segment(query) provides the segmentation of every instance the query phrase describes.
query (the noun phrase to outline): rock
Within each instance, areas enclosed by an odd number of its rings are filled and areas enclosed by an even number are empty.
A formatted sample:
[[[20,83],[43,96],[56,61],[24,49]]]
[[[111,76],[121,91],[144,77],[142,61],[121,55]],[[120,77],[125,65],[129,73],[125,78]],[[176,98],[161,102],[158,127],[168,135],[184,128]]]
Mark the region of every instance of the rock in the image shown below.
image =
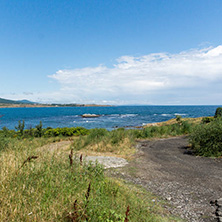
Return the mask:
[[[170,196],[165,199],[169,201],[172,199],[172,198]]]
[[[222,198],[216,200],[216,205],[218,206],[222,206]]]
[[[94,162],[98,162],[98,163],[103,165],[105,169],[110,168],[115,168],[122,167],[128,164],[127,160],[123,158],[118,157],[106,156],[88,156],[85,158],[88,163],[90,161]]]
[[[218,211],[217,209],[216,214],[216,216],[222,217],[222,211]]]
[[[93,118],[100,117],[102,115],[94,114],[84,114],[83,113],[82,118]]]

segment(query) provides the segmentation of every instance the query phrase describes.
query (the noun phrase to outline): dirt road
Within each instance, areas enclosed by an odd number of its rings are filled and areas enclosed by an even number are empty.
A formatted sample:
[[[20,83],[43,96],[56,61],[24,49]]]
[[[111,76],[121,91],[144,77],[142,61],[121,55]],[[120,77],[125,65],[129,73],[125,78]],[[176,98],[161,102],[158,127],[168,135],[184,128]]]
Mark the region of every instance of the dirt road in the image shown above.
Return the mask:
[[[147,141],[139,142],[138,147],[139,151],[135,160],[125,167],[120,169],[122,177],[130,181],[141,185],[156,194],[168,200],[174,207],[169,207],[169,209],[173,214],[177,214],[188,221],[208,222],[213,221],[217,221],[215,218],[215,207],[210,205],[210,201],[218,199],[222,197],[222,159],[217,159],[201,157],[197,157],[193,155],[187,150],[188,140],[184,137],[178,137],[176,138],[164,139],[153,141]]]

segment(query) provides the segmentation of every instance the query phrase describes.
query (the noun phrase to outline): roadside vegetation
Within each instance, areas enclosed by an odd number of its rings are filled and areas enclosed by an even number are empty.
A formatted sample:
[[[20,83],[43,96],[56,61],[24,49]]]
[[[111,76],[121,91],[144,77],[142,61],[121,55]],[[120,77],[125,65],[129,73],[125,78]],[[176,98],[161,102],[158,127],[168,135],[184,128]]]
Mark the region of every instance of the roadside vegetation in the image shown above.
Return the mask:
[[[190,142],[192,146],[197,155],[213,157],[221,157],[222,155],[222,107],[218,107],[216,111],[214,117],[207,117],[203,118],[203,120],[201,124],[195,126],[190,135]]]
[[[87,221],[100,222],[151,221],[179,221],[167,213],[160,202],[152,202],[156,197],[146,191],[134,186],[127,184],[123,181],[105,176],[105,172],[102,166],[98,164],[86,163],[82,157],[69,147],[58,149],[47,149],[52,143],[65,138],[52,137],[48,138],[41,137],[35,138],[12,138],[2,137],[1,133],[0,168],[0,221],[70,221],[74,222]]]

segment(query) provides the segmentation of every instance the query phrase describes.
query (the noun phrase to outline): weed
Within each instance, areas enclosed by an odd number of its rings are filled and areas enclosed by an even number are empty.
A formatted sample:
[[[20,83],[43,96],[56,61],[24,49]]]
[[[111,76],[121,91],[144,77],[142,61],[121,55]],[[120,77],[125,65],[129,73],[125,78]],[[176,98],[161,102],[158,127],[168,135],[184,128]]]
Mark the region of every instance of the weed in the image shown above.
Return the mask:
[[[130,212],[129,204],[127,208],[125,215],[126,213],[126,216],[124,222],[129,222],[128,215],[129,217],[129,210]]]
[[[26,163],[31,161],[33,159],[37,159],[39,157],[37,156],[29,156],[23,163],[20,168],[22,168]]]
[[[72,148],[69,155],[70,165],[71,167],[73,164],[73,150]]]

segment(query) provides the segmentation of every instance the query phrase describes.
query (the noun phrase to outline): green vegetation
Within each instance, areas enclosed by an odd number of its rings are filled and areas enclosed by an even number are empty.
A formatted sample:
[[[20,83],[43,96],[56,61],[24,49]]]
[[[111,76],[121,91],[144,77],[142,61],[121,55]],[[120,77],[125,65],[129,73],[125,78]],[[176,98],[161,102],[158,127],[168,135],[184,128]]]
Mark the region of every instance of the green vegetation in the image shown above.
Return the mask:
[[[111,152],[120,156],[129,157],[135,153],[134,145],[136,139],[147,139],[182,135],[190,133],[192,128],[193,124],[188,121],[184,121],[181,119],[174,124],[168,125],[156,126],[152,126],[141,129],[133,129],[127,130],[123,128],[115,129],[117,130],[108,131],[105,129],[93,129],[89,130],[82,127],[72,127],[70,128],[66,127],[62,128],[43,128],[41,121],[35,128],[25,129],[25,125],[24,121],[19,121],[18,126],[15,127],[16,130],[10,130],[5,127],[0,131],[0,135],[5,138],[16,138],[20,139],[37,137],[50,138],[58,137],[62,138],[67,137],[71,137],[74,141],[73,148],[77,150],[84,150],[96,152]]]
[[[217,157],[222,156],[222,118],[218,118],[212,121],[211,121],[207,124],[202,124],[198,125],[195,127],[190,135],[190,143],[192,144],[192,148],[195,150],[196,154],[204,156],[215,156]]]
[[[203,117],[202,119],[202,123],[211,123],[209,122],[214,121],[214,117]]]
[[[56,136],[65,137],[70,137],[74,136],[87,135],[89,132],[89,130],[82,127],[75,127],[67,128],[69,127],[59,128],[54,128],[54,129],[50,127],[44,129],[40,120],[40,122],[36,127],[36,128],[25,129],[25,124],[24,119],[21,123],[21,121],[19,121],[18,126],[15,127],[16,131],[14,130],[10,130],[5,127],[4,126],[2,130],[0,130],[0,134],[5,135],[3,136],[8,137],[15,138],[15,137],[23,139],[23,138],[42,137],[58,137]]]
[[[218,107],[216,110],[214,118],[221,118],[222,116],[222,107]]]
[[[4,146],[6,138],[7,146],[0,150],[0,194],[0,221],[82,221],[103,222],[146,221],[152,221],[156,222],[167,221],[177,221],[176,219],[169,216],[158,201],[155,205],[152,201],[155,197],[144,190],[115,179],[106,177],[103,167],[98,164],[86,163],[83,158],[78,158],[76,153],[72,151],[68,147],[54,150],[50,149],[51,143],[55,138],[7,138],[1,134],[0,144]]]
[[[135,153],[135,141],[139,139],[143,139],[162,138],[174,136],[182,135],[190,133],[193,125],[187,121],[183,121],[179,121],[181,122],[170,125],[154,126],[147,127],[143,129],[133,129],[127,130],[123,128],[120,128],[116,130],[108,131],[105,129],[93,129],[89,131],[88,135],[79,137],[74,140],[73,147],[76,150],[81,150],[97,152],[110,152],[121,156],[128,157]]]
[[[202,123],[195,126],[190,135],[190,142],[196,154],[204,156],[211,156],[218,157],[222,156],[222,117],[222,108],[220,107],[216,109],[215,116],[213,117],[206,117],[202,119]]]

